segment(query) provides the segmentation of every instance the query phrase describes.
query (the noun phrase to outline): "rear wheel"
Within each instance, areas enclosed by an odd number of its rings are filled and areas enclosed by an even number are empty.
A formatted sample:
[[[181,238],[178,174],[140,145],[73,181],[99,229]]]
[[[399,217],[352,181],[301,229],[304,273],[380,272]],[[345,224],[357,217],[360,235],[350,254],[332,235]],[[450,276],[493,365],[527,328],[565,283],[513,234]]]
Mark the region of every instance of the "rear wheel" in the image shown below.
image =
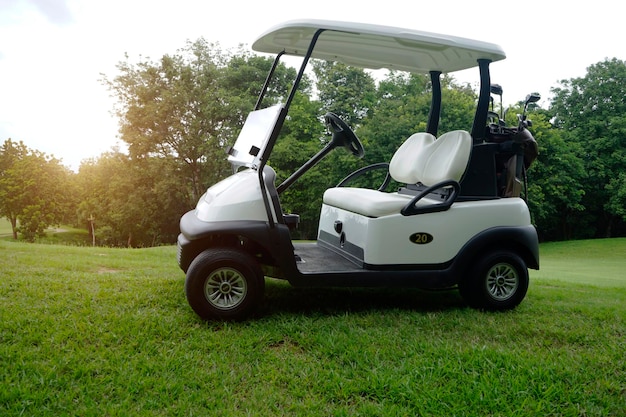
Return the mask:
[[[529,282],[527,267],[523,259],[513,252],[503,250],[492,253],[476,264],[470,275],[459,284],[459,289],[466,302],[472,307],[490,310],[506,310],[514,308],[525,298]]]
[[[207,249],[195,258],[188,269],[185,284],[185,290],[188,302],[194,311],[204,320],[216,319],[221,320],[240,320],[249,317],[258,307],[262,300],[264,288],[264,278],[256,260],[247,253],[232,249]]]

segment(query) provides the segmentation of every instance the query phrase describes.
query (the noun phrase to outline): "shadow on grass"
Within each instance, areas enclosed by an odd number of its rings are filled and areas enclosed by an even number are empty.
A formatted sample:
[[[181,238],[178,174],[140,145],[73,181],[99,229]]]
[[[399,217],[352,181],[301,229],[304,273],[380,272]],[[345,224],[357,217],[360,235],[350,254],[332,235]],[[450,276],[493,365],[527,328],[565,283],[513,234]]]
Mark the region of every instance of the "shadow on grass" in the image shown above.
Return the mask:
[[[259,317],[267,317],[279,314],[312,315],[339,315],[349,313],[365,313],[386,310],[401,310],[413,312],[433,312],[463,309],[467,307],[456,289],[440,290],[427,290],[400,288],[295,288],[284,282],[272,280],[266,280],[265,300],[263,307],[259,312]]]

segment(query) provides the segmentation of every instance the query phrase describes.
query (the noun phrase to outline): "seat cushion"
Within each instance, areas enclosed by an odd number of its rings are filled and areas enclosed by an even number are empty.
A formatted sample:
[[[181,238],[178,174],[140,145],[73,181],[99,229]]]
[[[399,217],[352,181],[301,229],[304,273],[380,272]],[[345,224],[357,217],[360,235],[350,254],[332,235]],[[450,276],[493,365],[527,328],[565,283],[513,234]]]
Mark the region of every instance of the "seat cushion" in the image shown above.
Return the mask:
[[[337,187],[328,189],[324,193],[323,200],[325,204],[370,217],[381,217],[387,215],[400,213],[401,209],[410,202],[411,196],[394,193],[388,193],[375,190],[359,188]]]

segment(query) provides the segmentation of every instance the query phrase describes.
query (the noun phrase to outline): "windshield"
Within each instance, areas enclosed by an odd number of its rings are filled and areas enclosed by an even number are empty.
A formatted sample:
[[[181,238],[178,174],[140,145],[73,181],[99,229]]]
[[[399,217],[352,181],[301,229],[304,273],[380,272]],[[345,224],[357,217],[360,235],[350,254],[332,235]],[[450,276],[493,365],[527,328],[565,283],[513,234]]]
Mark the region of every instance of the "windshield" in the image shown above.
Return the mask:
[[[279,104],[267,108],[250,112],[244,124],[236,142],[229,152],[229,160],[235,169],[242,166],[253,168],[257,168],[260,162],[260,158],[269,139],[279,115],[283,105]]]

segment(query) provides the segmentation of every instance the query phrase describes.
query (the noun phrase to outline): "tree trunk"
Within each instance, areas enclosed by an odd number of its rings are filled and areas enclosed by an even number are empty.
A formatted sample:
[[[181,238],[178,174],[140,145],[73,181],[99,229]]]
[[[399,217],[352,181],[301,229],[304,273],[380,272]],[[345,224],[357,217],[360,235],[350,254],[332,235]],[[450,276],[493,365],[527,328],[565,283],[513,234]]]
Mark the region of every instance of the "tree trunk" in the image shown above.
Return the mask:
[[[205,191],[202,187],[201,183],[201,179],[200,168],[198,163],[194,162],[191,167],[192,180],[193,194],[193,199],[192,204],[198,203],[197,202],[204,192]]]
[[[607,225],[605,232],[605,237],[607,238],[611,238],[612,236],[612,220],[610,220]]]
[[[13,239],[16,240],[18,239],[17,224],[17,218],[12,216],[11,215],[9,219],[12,227],[12,229]]]
[[[557,239],[568,240],[569,240],[571,235],[568,221],[569,213],[566,214],[566,215],[561,218],[561,231],[562,235],[561,236],[557,236]]]
[[[612,236],[612,230],[615,217],[616,216],[610,215],[612,214],[605,213],[604,217],[606,221],[605,227],[604,230],[604,235],[603,237],[607,238],[611,238]]]

